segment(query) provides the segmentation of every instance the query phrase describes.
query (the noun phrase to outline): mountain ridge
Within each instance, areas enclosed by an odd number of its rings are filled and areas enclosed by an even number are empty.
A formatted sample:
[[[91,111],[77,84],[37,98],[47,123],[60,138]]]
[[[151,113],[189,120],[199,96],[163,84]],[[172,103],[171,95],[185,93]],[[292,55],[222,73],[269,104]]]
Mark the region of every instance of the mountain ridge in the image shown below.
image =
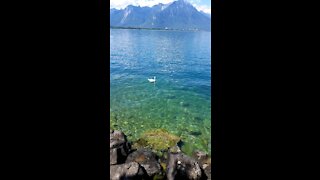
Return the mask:
[[[193,6],[189,3],[183,0],[179,0],[168,4],[164,4],[160,3],[151,7],[144,7],[129,5],[125,8],[119,10],[114,8],[110,9],[110,26],[117,27],[126,27],[141,28],[170,29],[193,30],[198,30],[211,31],[211,19],[210,15],[198,10]]]

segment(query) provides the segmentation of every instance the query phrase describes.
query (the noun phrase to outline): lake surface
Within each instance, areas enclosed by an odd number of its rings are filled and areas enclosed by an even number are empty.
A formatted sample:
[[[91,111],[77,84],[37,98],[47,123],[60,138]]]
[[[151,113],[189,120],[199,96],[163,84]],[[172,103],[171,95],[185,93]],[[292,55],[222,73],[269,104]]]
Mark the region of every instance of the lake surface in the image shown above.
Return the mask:
[[[198,149],[211,154],[211,40],[211,32],[194,32],[147,30],[117,29],[110,29],[110,114],[110,119],[111,127],[121,130],[127,135],[129,140],[137,140],[142,133],[147,130],[162,128],[167,130],[171,133],[181,137],[185,145],[186,153],[190,154],[192,150]],[[156,76],[156,83],[149,83],[147,79]]]

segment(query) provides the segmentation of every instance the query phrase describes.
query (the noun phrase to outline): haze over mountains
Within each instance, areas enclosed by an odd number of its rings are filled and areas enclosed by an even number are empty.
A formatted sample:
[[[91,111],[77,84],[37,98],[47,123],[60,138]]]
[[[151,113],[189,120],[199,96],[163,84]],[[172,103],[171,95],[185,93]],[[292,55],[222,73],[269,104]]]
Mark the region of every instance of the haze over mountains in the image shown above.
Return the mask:
[[[155,5],[151,7],[146,7],[134,6],[130,5],[125,8],[120,10],[114,9],[110,9],[110,26],[117,27],[124,27],[147,28],[175,29],[188,30],[200,30],[211,31],[211,15],[199,11],[189,3],[183,0],[179,0],[168,4],[161,4]]]

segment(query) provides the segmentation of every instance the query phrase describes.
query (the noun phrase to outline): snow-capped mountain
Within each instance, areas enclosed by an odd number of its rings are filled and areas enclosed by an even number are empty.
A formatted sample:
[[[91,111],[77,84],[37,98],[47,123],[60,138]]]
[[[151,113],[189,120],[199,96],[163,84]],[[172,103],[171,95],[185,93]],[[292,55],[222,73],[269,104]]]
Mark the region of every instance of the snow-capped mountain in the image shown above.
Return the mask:
[[[196,29],[210,31],[211,29],[211,19],[208,15],[198,11],[198,10],[189,3],[183,0],[179,0],[173,2],[169,4],[160,4],[149,7],[132,6],[131,4],[124,9],[118,10],[114,9],[110,9],[110,26],[129,27],[154,28],[184,29]]]
[[[211,14],[206,13],[203,11],[201,11],[199,12],[206,16],[210,18],[211,18]]]

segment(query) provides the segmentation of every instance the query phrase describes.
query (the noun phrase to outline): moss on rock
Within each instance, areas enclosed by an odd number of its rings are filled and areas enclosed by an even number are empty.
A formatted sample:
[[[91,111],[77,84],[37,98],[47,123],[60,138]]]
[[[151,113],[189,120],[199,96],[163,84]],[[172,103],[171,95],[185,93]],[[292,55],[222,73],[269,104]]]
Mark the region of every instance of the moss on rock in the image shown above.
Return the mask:
[[[156,151],[166,150],[167,149],[171,147],[176,145],[180,140],[180,137],[177,136],[168,132],[167,130],[163,129],[152,129],[154,130],[149,130],[143,133],[140,139],[140,142],[144,142],[143,145],[151,148]]]

